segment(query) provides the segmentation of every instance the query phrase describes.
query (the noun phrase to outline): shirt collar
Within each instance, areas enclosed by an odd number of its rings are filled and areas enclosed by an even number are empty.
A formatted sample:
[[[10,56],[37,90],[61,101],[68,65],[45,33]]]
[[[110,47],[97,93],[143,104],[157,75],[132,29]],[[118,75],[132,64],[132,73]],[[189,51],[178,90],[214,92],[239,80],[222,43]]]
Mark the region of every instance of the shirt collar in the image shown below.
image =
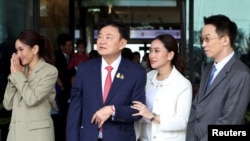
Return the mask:
[[[113,67],[113,70],[117,70],[119,65],[121,61],[121,53],[116,60],[111,64],[110,65],[111,66]],[[102,56],[102,67],[101,65],[102,69],[105,69],[106,66],[110,66],[109,65],[105,60]]]
[[[228,61],[233,57],[234,53],[233,51],[231,54],[230,54],[225,58],[218,63],[213,62],[215,63],[214,64],[216,68],[216,70],[220,71],[225,65],[225,63],[226,65]]]

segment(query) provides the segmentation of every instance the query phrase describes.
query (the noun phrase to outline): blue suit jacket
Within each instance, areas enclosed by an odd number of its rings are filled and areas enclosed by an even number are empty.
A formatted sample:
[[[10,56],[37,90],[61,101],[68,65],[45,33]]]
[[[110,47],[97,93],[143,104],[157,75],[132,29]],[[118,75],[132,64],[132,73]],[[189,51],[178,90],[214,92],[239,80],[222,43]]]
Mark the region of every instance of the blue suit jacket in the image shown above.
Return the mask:
[[[140,66],[126,59],[122,58],[117,71],[114,79],[108,96],[105,103],[103,103],[102,98],[102,92],[101,69],[101,58],[96,58],[83,63],[78,66],[76,77],[74,84],[71,91],[71,100],[69,109],[68,113],[67,124],[67,141],[96,141],[98,137],[99,129],[97,125],[91,123],[91,119],[94,113],[101,108],[106,105],[114,105],[116,110],[114,117],[107,120],[104,124],[102,128],[103,136],[103,141],[135,141],[134,121],[138,120],[142,117],[138,116],[135,117],[131,114],[138,112],[129,107],[132,105],[132,101],[140,101],[145,103],[145,95],[146,73],[144,69]],[[116,77],[118,73],[124,77]]]

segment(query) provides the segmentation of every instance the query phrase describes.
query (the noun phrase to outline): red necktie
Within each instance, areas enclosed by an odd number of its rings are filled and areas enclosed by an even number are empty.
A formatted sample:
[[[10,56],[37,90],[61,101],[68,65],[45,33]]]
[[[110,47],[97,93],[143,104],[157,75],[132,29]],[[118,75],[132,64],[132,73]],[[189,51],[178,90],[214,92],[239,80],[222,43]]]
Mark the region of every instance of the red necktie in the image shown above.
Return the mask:
[[[104,86],[104,87],[103,101],[104,103],[107,97],[112,83],[111,72],[113,68],[111,67],[113,66],[108,66],[104,68],[108,71],[108,72]]]

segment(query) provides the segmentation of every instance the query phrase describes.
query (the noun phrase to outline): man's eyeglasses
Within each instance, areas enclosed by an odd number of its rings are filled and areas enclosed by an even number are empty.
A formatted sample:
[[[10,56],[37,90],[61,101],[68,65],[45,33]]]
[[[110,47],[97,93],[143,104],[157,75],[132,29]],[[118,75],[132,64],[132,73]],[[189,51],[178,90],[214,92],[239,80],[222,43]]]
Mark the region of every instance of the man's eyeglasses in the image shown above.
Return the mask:
[[[214,38],[210,37],[200,37],[200,43],[204,43],[203,42],[209,43],[211,40],[215,39],[219,39],[224,36],[220,36],[218,37],[212,37]]]

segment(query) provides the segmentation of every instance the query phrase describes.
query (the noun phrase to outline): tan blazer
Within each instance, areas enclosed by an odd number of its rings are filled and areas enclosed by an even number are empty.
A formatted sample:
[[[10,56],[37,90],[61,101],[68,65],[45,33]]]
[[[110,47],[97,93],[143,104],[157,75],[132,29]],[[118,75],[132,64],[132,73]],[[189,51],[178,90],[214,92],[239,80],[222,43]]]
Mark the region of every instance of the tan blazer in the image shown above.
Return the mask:
[[[8,79],[8,83],[5,92],[4,97],[3,104],[6,110],[12,110],[12,114],[7,141],[54,141],[54,131],[53,122],[50,114],[52,105],[55,105],[55,85],[58,74],[57,69],[53,66],[47,63],[42,59],[41,59],[37,65],[28,79],[25,77],[24,73],[20,72],[14,73],[9,75]]]

